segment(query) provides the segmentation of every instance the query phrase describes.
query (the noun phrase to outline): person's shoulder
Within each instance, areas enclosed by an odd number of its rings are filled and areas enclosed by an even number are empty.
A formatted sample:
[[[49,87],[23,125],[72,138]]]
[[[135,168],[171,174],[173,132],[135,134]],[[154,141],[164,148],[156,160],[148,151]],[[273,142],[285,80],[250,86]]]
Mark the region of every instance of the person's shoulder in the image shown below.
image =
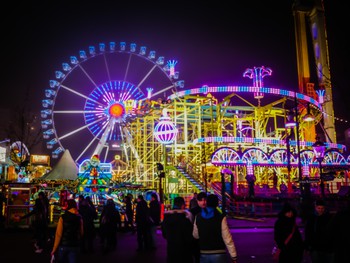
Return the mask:
[[[222,221],[225,217],[227,221],[227,217],[220,211],[216,209],[215,211],[214,209],[214,215],[220,218],[221,218]]]
[[[195,216],[201,212],[201,207],[197,206],[195,208],[194,206],[191,210],[190,208],[190,212],[191,212],[193,216]]]
[[[306,217],[306,223],[311,222],[313,222],[316,218],[316,214],[314,213],[311,214]]]
[[[342,209],[338,211],[334,214],[334,218],[338,219],[339,218],[350,218],[350,209]]]

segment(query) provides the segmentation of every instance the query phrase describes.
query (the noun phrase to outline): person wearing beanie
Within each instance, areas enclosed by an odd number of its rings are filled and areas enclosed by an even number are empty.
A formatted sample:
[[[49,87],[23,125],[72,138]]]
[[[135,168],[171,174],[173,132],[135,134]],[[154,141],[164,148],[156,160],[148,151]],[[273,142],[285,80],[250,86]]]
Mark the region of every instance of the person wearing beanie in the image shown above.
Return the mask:
[[[137,200],[135,219],[136,227],[137,239],[137,243],[138,245],[137,252],[143,251],[141,250],[146,249],[148,250],[152,248],[150,246],[151,244],[151,224],[149,208],[146,201],[144,199],[143,195],[138,195]]]
[[[194,222],[193,235],[194,238],[199,240],[200,254],[200,260],[204,262],[209,262],[224,263],[228,262],[227,250],[230,256],[230,262],[237,262],[237,253],[235,245],[227,223],[227,219],[218,209],[218,196],[214,194],[209,194],[207,197],[206,208],[202,209],[201,213],[197,215]]]
[[[162,235],[167,241],[167,263],[176,263],[180,262],[185,263],[193,263],[193,252],[194,239],[192,235],[193,226],[192,219],[192,215],[189,211],[185,210],[185,201],[183,197],[175,197],[172,210],[165,211],[164,215],[164,219],[162,223],[161,222]]]
[[[313,263],[322,262],[333,262],[333,250],[332,245],[333,241],[330,237],[330,223],[332,219],[332,215],[327,211],[325,202],[321,199],[315,201],[315,205],[314,212],[307,220],[305,226],[305,241],[306,249],[310,254]]]
[[[277,246],[280,251],[279,258],[279,263],[298,263],[302,262],[303,257],[304,245],[303,239],[299,229],[296,223],[296,218],[297,214],[296,210],[290,203],[286,202],[283,206],[278,215],[278,217],[274,225],[274,239]]]

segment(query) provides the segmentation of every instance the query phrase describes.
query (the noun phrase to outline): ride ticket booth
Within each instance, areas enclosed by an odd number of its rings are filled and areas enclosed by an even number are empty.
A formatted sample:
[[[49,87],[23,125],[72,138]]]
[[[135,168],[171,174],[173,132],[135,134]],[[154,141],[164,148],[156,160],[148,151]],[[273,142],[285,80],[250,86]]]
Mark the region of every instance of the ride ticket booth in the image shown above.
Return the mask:
[[[6,225],[8,227],[15,227],[28,228],[30,225],[30,218],[28,218],[21,220],[18,218],[30,212],[33,208],[33,204],[31,198],[33,192],[36,189],[30,186],[32,185],[20,184],[9,184],[7,191],[7,203],[5,211]]]

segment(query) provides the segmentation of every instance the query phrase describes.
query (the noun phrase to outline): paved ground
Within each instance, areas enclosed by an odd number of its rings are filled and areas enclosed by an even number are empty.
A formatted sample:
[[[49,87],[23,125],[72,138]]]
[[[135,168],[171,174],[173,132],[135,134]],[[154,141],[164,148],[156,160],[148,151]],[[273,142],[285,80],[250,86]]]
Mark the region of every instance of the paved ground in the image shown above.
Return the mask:
[[[229,225],[232,230],[237,248],[240,253],[240,263],[255,262],[253,263],[269,262],[273,239],[273,225],[276,219],[275,217],[271,217],[256,219],[249,219],[241,217],[239,218],[229,219]],[[116,251],[108,254],[103,254],[99,246],[98,238],[95,243],[95,253],[81,255],[81,262],[87,263],[92,262],[102,262],[106,263],[111,262],[135,263],[133,262],[154,263],[162,263],[166,262],[166,241],[162,238],[160,230],[158,233],[158,246],[157,250],[153,251],[136,252],[137,243],[136,236],[131,233],[118,233],[119,244]],[[35,254],[34,250],[31,231],[27,229],[6,229],[0,233],[0,263],[22,263],[28,261],[38,263],[48,263],[50,260],[50,252],[51,246],[46,249],[42,254]],[[254,242],[254,249],[249,246]]]

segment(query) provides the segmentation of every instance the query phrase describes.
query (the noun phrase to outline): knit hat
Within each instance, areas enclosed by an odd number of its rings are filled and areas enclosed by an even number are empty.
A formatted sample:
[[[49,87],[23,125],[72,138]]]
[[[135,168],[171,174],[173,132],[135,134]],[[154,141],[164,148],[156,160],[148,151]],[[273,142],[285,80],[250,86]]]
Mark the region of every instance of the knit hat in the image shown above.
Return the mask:
[[[325,206],[325,204],[324,200],[319,199],[315,201],[315,205],[318,206]]]
[[[181,209],[183,205],[184,206],[185,205],[185,201],[183,197],[176,197],[174,198],[173,209]]]
[[[213,208],[217,207],[219,202],[218,197],[217,195],[213,194],[209,194],[207,197],[207,207],[213,207]]]
[[[289,212],[289,211],[293,211],[294,212],[295,210],[290,203],[286,202],[286,204],[285,202],[281,210],[281,211],[283,214]]]
[[[115,205],[114,200],[110,198],[111,199],[107,199],[107,205]]]
[[[200,192],[199,194],[198,192],[197,199],[197,200],[201,201],[203,198],[206,199],[207,199],[207,193],[205,192]]]
[[[67,210],[74,208],[77,208],[77,205],[75,200],[73,199],[68,199],[67,202]]]

